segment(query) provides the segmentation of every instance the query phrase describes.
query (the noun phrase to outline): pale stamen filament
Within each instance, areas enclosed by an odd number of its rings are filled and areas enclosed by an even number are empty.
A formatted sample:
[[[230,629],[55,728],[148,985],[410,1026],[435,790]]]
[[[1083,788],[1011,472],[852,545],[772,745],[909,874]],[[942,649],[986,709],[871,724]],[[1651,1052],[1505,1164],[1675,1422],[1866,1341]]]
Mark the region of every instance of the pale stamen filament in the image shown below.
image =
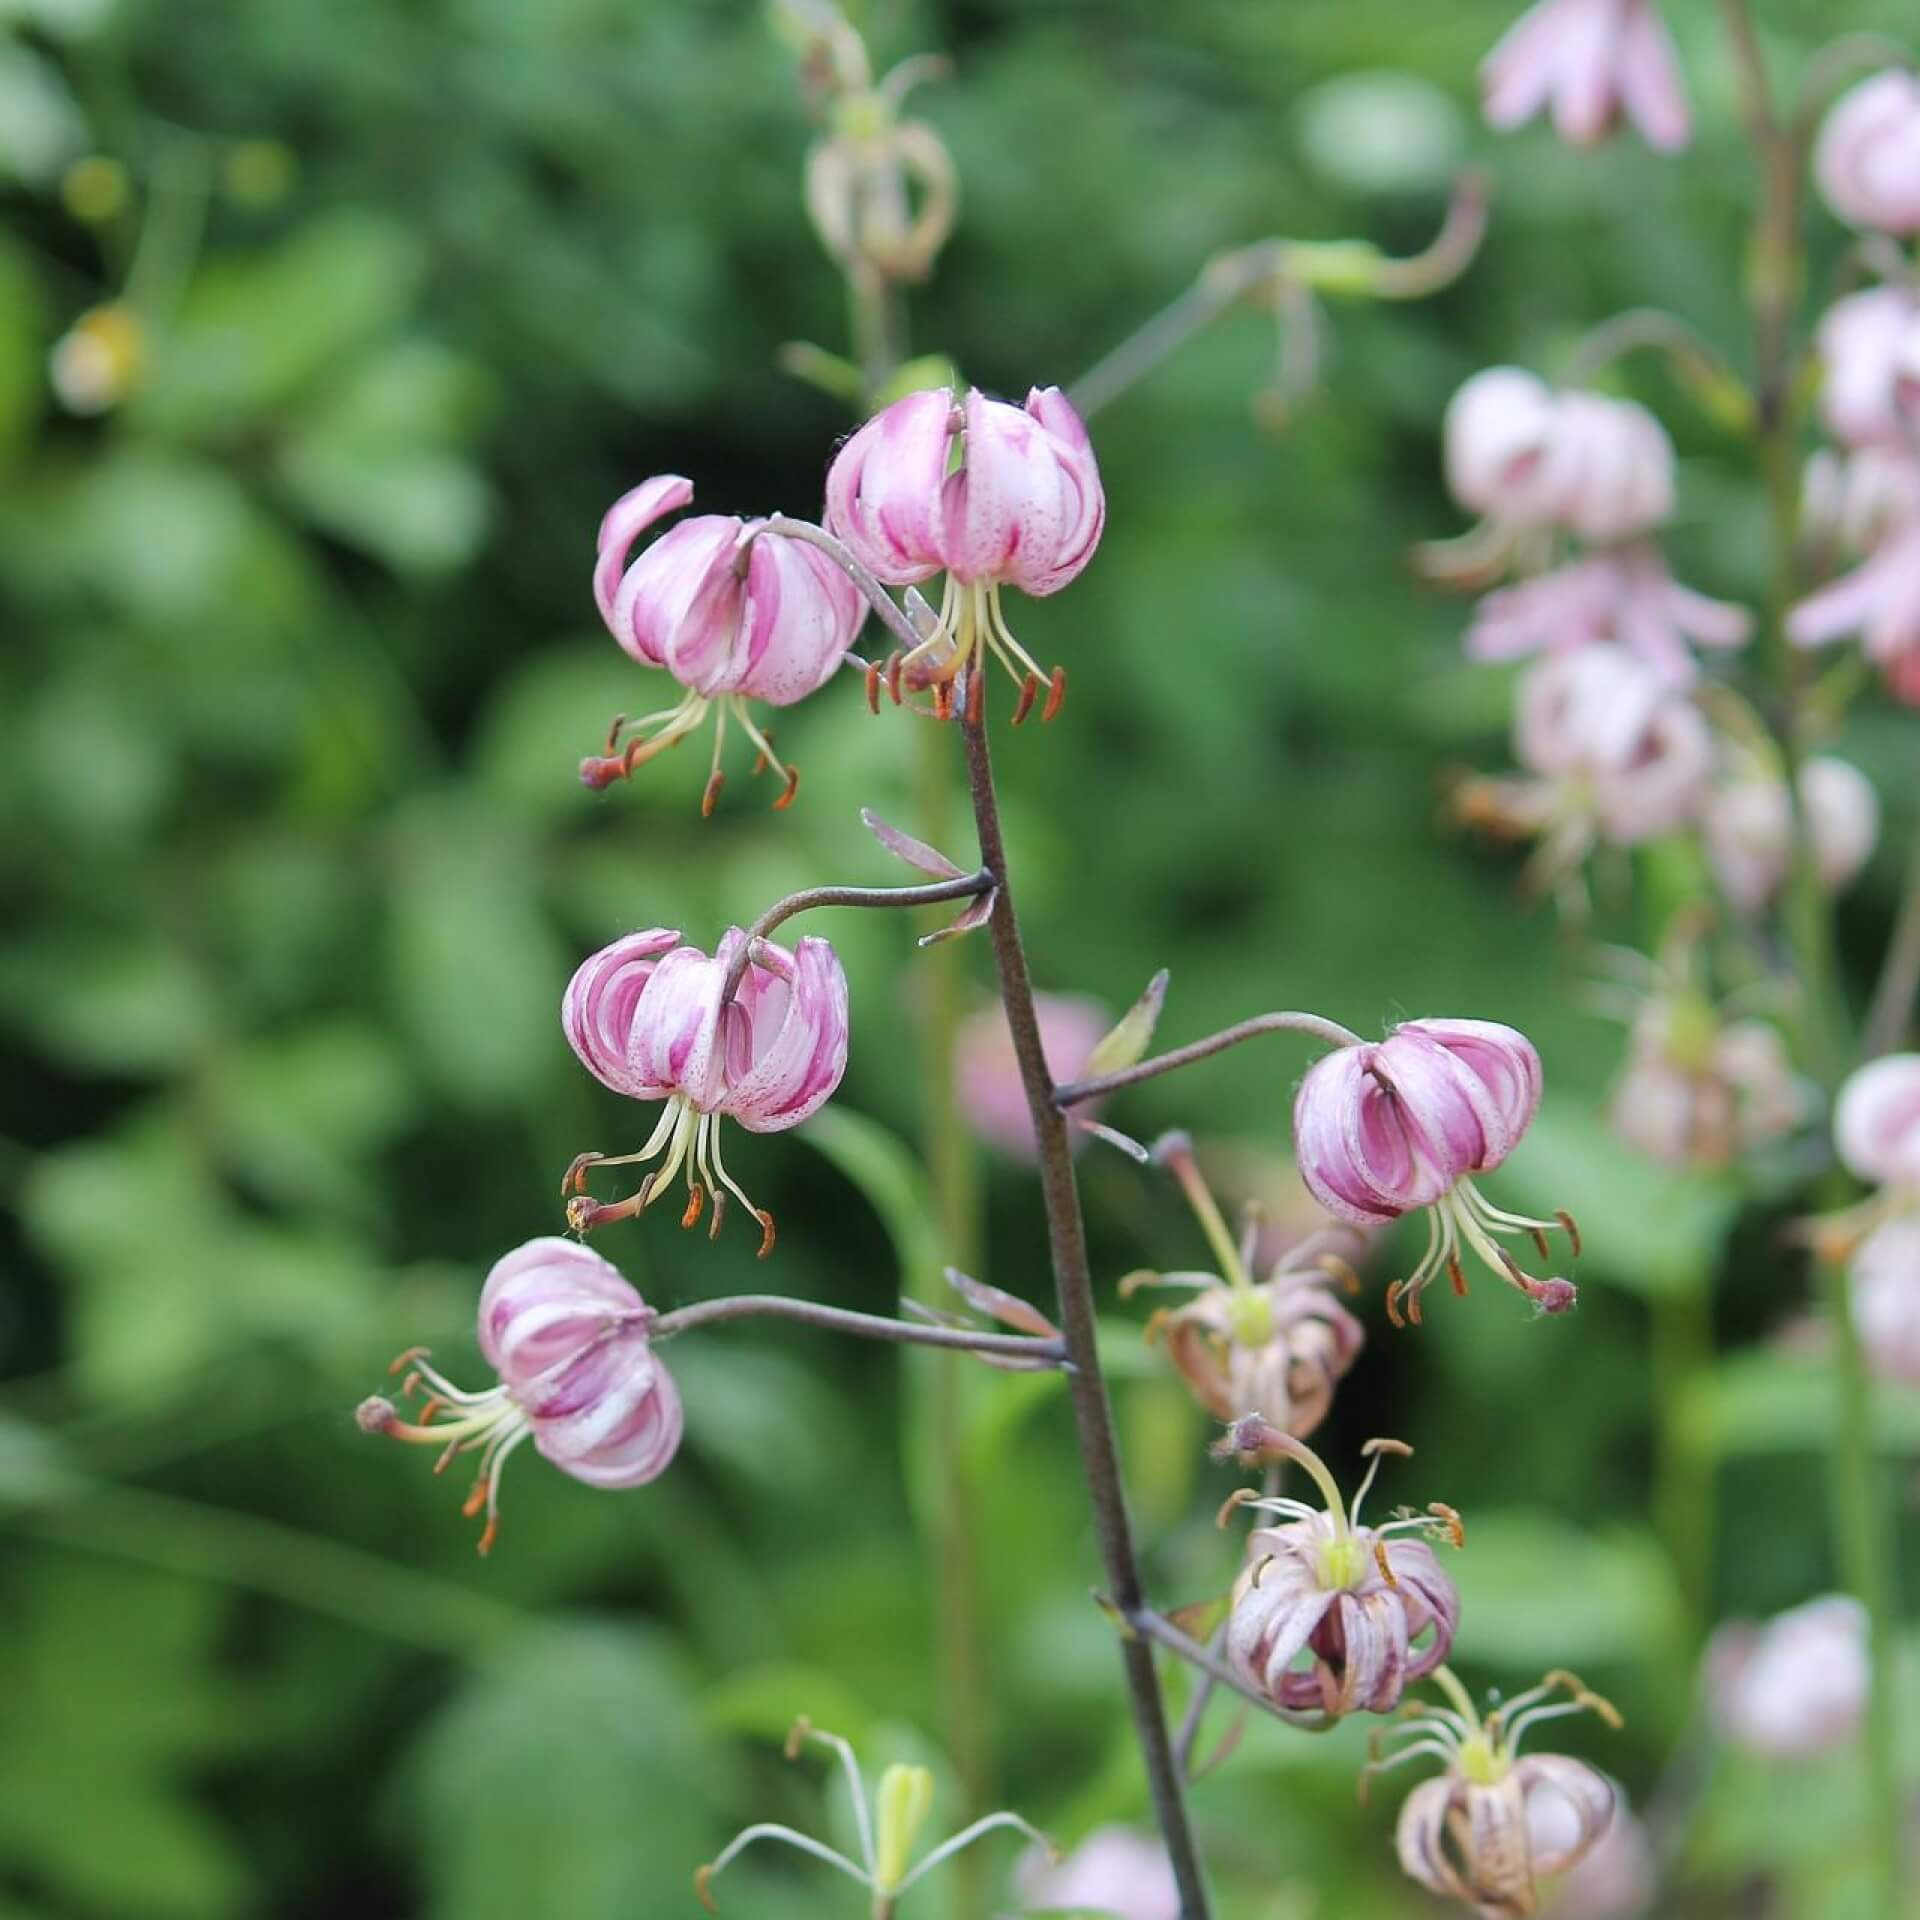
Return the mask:
[[[988,1833],[998,1829],[1011,1828],[1022,1833],[1051,1854],[1054,1850],[1045,1836],[1017,1814],[1003,1811],[982,1818],[953,1836],[925,1856],[900,1882],[896,1891],[903,1893],[930,1870]]]
[[[807,1720],[797,1722],[789,1736],[788,1751],[790,1759],[797,1754],[799,1740],[811,1740],[835,1752],[847,1782],[858,1839],[870,1883],[877,1872],[877,1858],[863,1777],[857,1759],[849,1742],[843,1737],[814,1728]]]
[[[783,1825],[772,1823],[759,1823],[744,1830],[732,1840],[704,1872],[704,1879],[715,1877],[748,1846],[758,1840],[773,1839],[794,1847],[838,1869],[862,1885],[871,1888],[872,1875],[821,1842]]]

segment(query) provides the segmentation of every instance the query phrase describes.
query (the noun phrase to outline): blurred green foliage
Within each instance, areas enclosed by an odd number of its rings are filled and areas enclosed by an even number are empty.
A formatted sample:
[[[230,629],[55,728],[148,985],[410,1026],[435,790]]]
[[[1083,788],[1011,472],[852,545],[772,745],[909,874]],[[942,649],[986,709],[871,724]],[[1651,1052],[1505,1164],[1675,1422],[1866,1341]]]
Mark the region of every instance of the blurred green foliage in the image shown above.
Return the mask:
[[[845,346],[840,291],[800,213],[806,127],[789,61],[755,8],[668,0],[5,1],[0,6],[0,792],[2,1335],[0,1604],[11,1632],[0,1734],[0,1910],[12,1920],[219,1920],[244,1912],[616,1917],[690,1910],[690,1869],[753,1817],[827,1833],[844,1809],[773,1743],[797,1710],[858,1739],[874,1768],[941,1734],[930,1553],[940,1478],[912,1409],[928,1371],[792,1327],[734,1327],[672,1350],[690,1412],[683,1460],[656,1488],[613,1498],[524,1461],[508,1479],[502,1548],[481,1568],[449,1486],[353,1431],[348,1411],[398,1348],[428,1340],[460,1371],[477,1277],[509,1245],[558,1225],[555,1180],[579,1148],[628,1146],[635,1117],[583,1080],[554,1020],[574,960],[629,925],[673,923],[701,941],[798,883],[891,878],[856,809],[907,821],[927,728],[868,716],[851,685],[781,719],[806,786],[777,820],[743,780],[705,824],[685,755],[602,797],[572,778],[612,713],[652,694],[593,622],[586,572],[604,504],[646,472],[685,471],[709,507],[812,512],[842,413],[777,370],[784,341]],[[1459,158],[1497,171],[1493,236],[1467,279],[1425,307],[1339,309],[1320,393],[1276,436],[1249,416],[1273,349],[1269,322],[1236,311],[1098,421],[1111,530],[1083,582],[1017,614],[1025,643],[1074,676],[1064,720],[1005,741],[1002,784],[1038,973],[1121,1006],[1169,965],[1168,1041],[1273,1004],[1309,1005],[1361,1027],[1428,1009],[1507,1018],[1539,1039],[1553,1090],[1512,1192],[1581,1214],[1582,1312],[1536,1325],[1507,1297],[1440,1302],[1420,1334],[1373,1334],[1325,1437],[1333,1459],[1383,1430],[1418,1443],[1398,1493],[1466,1510],[1464,1664],[1507,1688],[1567,1663],[1620,1700],[1629,1732],[1571,1737],[1644,1795],[1698,1770],[1690,1668],[1711,1618],[1784,1606],[1832,1582],[1823,1511],[1824,1370],[1757,1344],[1805,1299],[1767,1208],[1626,1162],[1596,1121],[1618,1034],[1580,1009],[1581,963],[1515,894],[1513,865],[1440,827],[1441,772],[1501,757],[1506,684],[1458,659],[1459,609],[1419,592],[1400,562],[1411,541],[1458,525],[1437,486],[1437,420],[1454,383],[1494,359],[1549,364],[1596,317],[1655,300],[1739,353],[1746,170],[1711,8],[1674,6],[1703,132],[1686,162],[1488,137],[1471,118],[1471,72],[1516,0],[1434,7],[971,3],[867,10],[880,60],[943,48],[956,72],[917,101],[959,162],[965,208],[912,333],[998,391],[1070,378],[1225,249],[1275,233],[1423,245]],[[1004,1798],[1064,1838],[1142,1809],[1058,1382],[968,1375],[995,1771]],[[835,925],[857,1005],[853,1065],[833,1119],[736,1153],[780,1221],[779,1286],[879,1311],[941,1256],[918,1217],[910,931],[851,915]],[[1413,1914],[1388,1848],[1390,1811],[1352,1805],[1361,1729],[1309,1741],[1261,1724],[1195,1798],[1231,1916]],[[1717,1766],[1682,1879],[1722,1891],[1778,1866],[1804,1915],[1845,1913],[1853,1788],[1844,1761],[1811,1779]],[[1114,1310],[1117,1390],[1154,1586],[1173,1603],[1218,1590],[1231,1571],[1200,1421]],[[1706,590],[1750,598],[1763,576],[1762,521],[1740,448],[1646,373],[1683,452],[1681,572]],[[1142,1090],[1115,1118],[1280,1149],[1296,1060],[1274,1042]],[[165,313],[134,391],[97,420],[62,413],[45,373],[53,341],[129,278]],[[1174,1194],[1117,1156],[1088,1156],[1084,1170],[1101,1276],[1199,1258]],[[1905,720],[1868,712],[1848,745],[1890,796],[1889,849],[1845,911],[1852,988],[1869,980],[1913,803]],[[606,1248],[660,1306],[754,1285],[749,1235],[695,1244],[653,1219]],[[988,1270],[1043,1296],[1037,1200],[1016,1168],[995,1169]],[[842,1915],[845,1888],[750,1855],[725,1883],[732,1911]],[[1659,1363],[1662,1315],[1706,1294],[1725,1365],[1676,1391]],[[1703,1465],[1724,1517],[1710,1539],[1674,1542],[1671,1481]],[[1815,0],[1761,5],[1783,65],[1837,23]],[[1381,68],[1425,83],[1374,114],[1315,89]],[[91,152],[121,164],[82,192],[67,168]]]

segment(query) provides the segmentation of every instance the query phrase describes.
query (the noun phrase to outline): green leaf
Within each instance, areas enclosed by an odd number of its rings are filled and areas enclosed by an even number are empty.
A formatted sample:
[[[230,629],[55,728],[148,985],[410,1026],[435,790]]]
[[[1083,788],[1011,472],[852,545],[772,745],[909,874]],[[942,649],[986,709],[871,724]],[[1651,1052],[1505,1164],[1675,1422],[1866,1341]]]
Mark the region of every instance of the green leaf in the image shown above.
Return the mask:
[[[875,1715],[845,1679],[797,1661],[762,1662],[735,1670],[701,1696],[702,1719],[715,1730],[736,1736],[780,1742],[800,1716],[845,1738],[859,1750],[865,1743]]]
[[[1117,1024],[1095,1047],[1079,1078],[1095,1078],[1133,1066],[1143,1059],[1150,1045],[1165,1000],[1170,976],[1164,967],[1154,975],[1141,995]]]
[[[13,1659],[7,1706],[8,1739],[0,1745],[0,1856],[11,1871],[57,1887],[73,1910],[145,1914],[160,1920],[212,1920],[240,1910],[249,1893],[246,1871],[226,1837],[190,1793],[193,1766],[242,1745],[251,1722],[212,1666],[226,1609],[217,1588],[122,1566],[106,1581],[92,1561],[35,1560],[26,1615],[10,1622]]]
[[[1727,1357],[1687,1384],[1678,1415],[1681,1430],[1694,1447],[1714,1458],[1823,1450],[1829,1444],[1838,1410],[1839,1387],[1829,1358],[1758,1347]],[[1920,1394],[1888,1391],[1876,1396],[1873,1411],[1874,1436],[1881,1449],[1906,1454],[1920,1452]]]
[[[402,1778],[402,1814],[425,1863],[429,1913],[443,1920],[527,1920],[530,1915],[564,1915],[569,1920],[632,1920],[638,1903],[677,1911],[670,1889],[685,1887],[721,1837],[707,1746],[681,1674],[661,1637],[598,1623],[556,1624],[514,1644],[434,1718],[410,1752]]]
[[[1455,1644],[1456,1659],[1484,1662],[1504,1673],[1612,1663],[1644,1666],[1657,1651],[1675,1646],[1684,1618],[1669,1559],[1649,1534],[1621,1529],[1591,1534],[1552,1514],[1512,1510],[1465,1516],[1467,1546],[1458,1552],[1442,1549],[1443,1563],[1459,1589],[1463,1613]]]

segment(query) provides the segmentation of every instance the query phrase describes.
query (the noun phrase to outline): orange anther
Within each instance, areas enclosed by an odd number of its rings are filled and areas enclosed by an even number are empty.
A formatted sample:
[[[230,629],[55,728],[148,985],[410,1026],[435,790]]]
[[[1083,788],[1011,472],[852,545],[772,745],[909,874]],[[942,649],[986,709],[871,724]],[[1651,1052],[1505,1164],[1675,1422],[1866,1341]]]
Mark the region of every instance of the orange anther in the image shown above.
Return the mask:
[[[1060,711],[1066,692],[1066,669],[1062,666],[1056,666],[1052,671],[1047,699],[1043,707],[1041,717],[1043,724],[1052,721]]]
[[[1040,683],[1036,675],[1029,673],[1025,678],[1009,724],[1018,727],[1026,719],[1038,696]]]

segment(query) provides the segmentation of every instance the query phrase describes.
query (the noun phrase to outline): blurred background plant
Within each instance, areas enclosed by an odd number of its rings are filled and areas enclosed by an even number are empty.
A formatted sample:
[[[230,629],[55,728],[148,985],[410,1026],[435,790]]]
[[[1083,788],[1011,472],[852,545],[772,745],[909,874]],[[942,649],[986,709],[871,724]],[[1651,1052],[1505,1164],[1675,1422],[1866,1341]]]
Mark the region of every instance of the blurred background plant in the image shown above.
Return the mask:
[[[600,511],[645,472],[691,473],[709,510],[811,510],[848,406],[782,369],[790,341],[846,344],[842,289],[805,217],[808,127],[791,53],[757,10],[670,0],[253,0],[0,0],[0,455],[3,1134],[0,1604],[12,1629],[0,1739],[0,1907],[44,1917],[682,1911],[692,1867],[751,1817],[820,1830],[818,1781],[781,1767],[775,1742],[801,1710],[885,1762],[933,1762],[951,1704],[934,1651],[944,1472],[912,1388],[932,1365],[774,1325],[674,1350],[690,1420],[681,1470],[616,1504],[534,1467],[484,1569],[449,1491],[359,1440],[348,1411],[395,1350],[435,1331],[460,1352],[478,1276],[504,1246],[559,1223],[558,1171],[620,1122],[558,1044],[558,994],[577,958],[628,924],[713,929],[819,877],[894,880],[855,812],[913,817],[920,729],[871,721],[853,683],[782,720],[807,786],[773,832],[744,780],[706,823],[685,755],[599,797],[571,775],[601,716],[635,704],[633,671],[596,627],[587,579]],[[1417,587],[1401,556],[1444,526],[1438,423],[1447,395],[1489,362],[1553,366],[1597,315],[1659,299],[1737,356],[1750,176],[1711,10],[1672,6],[1700,129],[1684,166],[1618,141],[1594,157],[1480,128],[1471,77],[1513,0],[1426,10],[1362,0],[1339,8],[874,5],[859,16],[879,65],[936,46],[953,66],[911,104],[954,160],[964,204],[932,279],[907,297],[913,337],[995,392],[1072,379],[1221,255],[1278,233],[1421,252],[1467,159],[1497,162],[1499,215],[1470,275],[1422,306],[1353,305],[1318,338],[1313,391],[1272,406],[1273,316],[1235,309],[1098,417],[1112,538],[1070,599],[1022,607],[1022,640],[1074,674],[1063,719],[1008,743],[1005,796],[1040,983],[1123,1006],[1168,965],[1170,1041],[1275,1003],[1313,1006],[1362,1030],[1430,1009],[1494,1014],[1527,1030],[1548,1062],[1548,1103],[1509,1175],[1519,1205],[1574,1201],[1588,1234],[1579,1314],[1541,1325],[1492,1297],[1393,1337],[1369,1299],[1370,1348],[1316,1441],[1333,1458],[1393,1431],[1469,1517],[1458,1661],[1511,1689],[1569,1663],[1623,1708],[1625,1735],[1575,1736],[1650,1812],[1677,1911],[1843,1915],[1864,1901],[1855,1757],[1763,1762],[1707,1743],[1693,1675],[1708,1629],[1833,1587],[1821,1457],[1835,1400],[1818,1343],[1778,1340],[1810,1304],[1780,1227],[1798,1189],[1637,1163],[1604,1124],[1620,1032],[1585,1009],[1586,960],[1516,896],[1517,863],[1444,825],[1443,776],[1501,759],[1511,683],[1460,658],[1458,610]],[[1064,1841],[1142,1811],[1057,1380],[982,1381],[965,1426],[985,1675],[977,1782]],[[858,1008],[846,1096],[801,1133],[753,1144],[790,1291],[880,1311],[937,1270],[904,1052],[927,1014],[906,928],[852,915],[833,928]],[[1425,1912],[1393,1867],[1386,1811],[1353,1805],[1360,1728],[1308,1742],[1257,1724],[1196,1801],[1227,1914],[1262,1920]],[[1205,1594],[1229,1575],[1194,1409],[1110,1293],[1124,1448],[1158,1590]],[[1703,592],[1754,601],[1769,571],[1765,521],[1740,444],[1636,360],[1627,389],[1662,407],[1684,467],[1674,571]],[[1281,1181],[1293,1062],[1256,1049],[1128,1097],[1128,1130],[1189,1126],[1223,1187]],[[1886,799],[1882,851],[1841,908],[1844,987],[1865,1003],[1914,824],[1910,713],[1863,702],[1842,743]],[[1095,1153],[1083,1165],[1101,1275],[1193,1263],[1192,1231],[1170,1183]],[[624,1228],[605,1248],[658,1306],[751,1286],[750,1235],[681,1258],[672,1236]],[[1044,1298],[1032,1182],[991,1161],[982,1271]],[[843,1890],[748,1855],[727,1876],[733,1911],[841,1914]],[[1817,0],[1770,0],[1766,50],[1798,61],[1836,25]],[[1648,945],[1660,903],[1601,889],[1599,925]],[[1882,1439],[1901,1461],[1920,1445],[1920,1397],[1883,1393]],[[1816,230],[1811,284],[1828,285],[1845,238]],[[984,954],[963,954],[953,991],[984,1000]],[[1850,23],[1897,30],[1892,0],[1861,0]]]

